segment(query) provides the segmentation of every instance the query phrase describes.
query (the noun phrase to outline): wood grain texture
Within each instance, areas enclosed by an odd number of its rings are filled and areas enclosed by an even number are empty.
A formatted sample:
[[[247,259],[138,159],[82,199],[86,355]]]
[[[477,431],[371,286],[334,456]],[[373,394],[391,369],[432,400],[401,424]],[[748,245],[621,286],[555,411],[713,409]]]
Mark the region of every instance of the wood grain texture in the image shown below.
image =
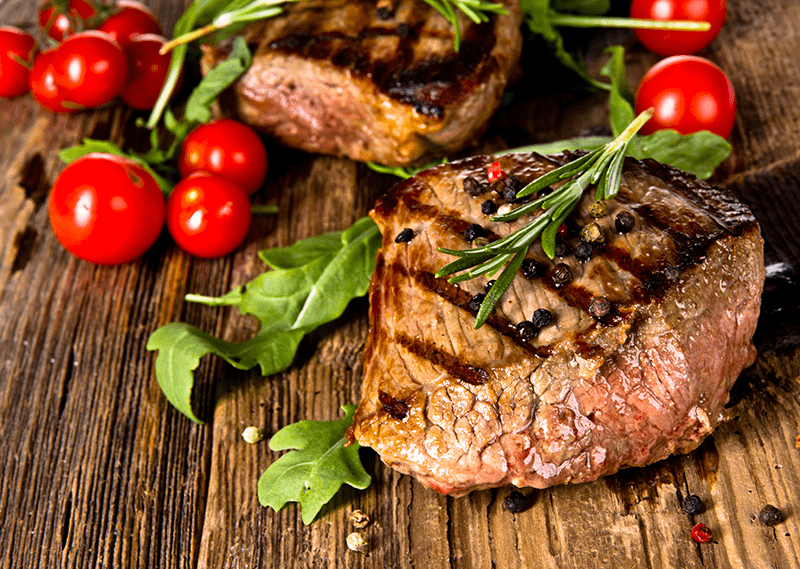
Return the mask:
[[[368,331],[365,300],[354,301],[340,320],[318,330],[303,341],[293,367],[271,378],[232,369],[213,359],[204,360],[198,371],[197,400],[206,425],[194,425],[169,406],[158,388],[146,340],[156,327],[178,319],[233,341],[254,335],[258,323],[231,310],[207,308],[182,301],[187,292],[217,296],[263,271],[257,251],[349,225],[364,214],[393,181],[356,163],[269,146],[271,170],[260,201],[279,204],[281,215],[257,220],[244,246],[226,258],[210,261],[189,258],[164,238],[139,261],[120,267],[94,267],[63,252],[49,228],[46,204],[50,185],[62,168],[56,152],[88,135],[136,147],[147,137],[135,126],[136,114],[118,105],[72,116],[53,116],[27,96],[0,103],[0,423],[0,568],[390,568],[414,569],[722,568],[789,569],[800,567],[800,448],[800,367],[797,269],[800,265],[800,242],[797,233],[800,197],[800,66],[800,2],[730,0],[727,25],[707,54],[731,75],[740,101],[733,155],[718,172],[716,181],[727,185],[752,207],[763,226],[768,263],[785,263],[783,275],[767,288],[757,339],[760,357],[741,377],[731,393],[732,418],[694,452],[587,484],[525,491],[530,508],[512,515],[502,505],[511,488],[482,491],[461,499],[445,498],[382,465],[372,452],[362,451],[373,482],[367,492],[343,491],[315,525],[304,526],[294,505],[277,513],[258,504],[255,485],[260,474],[277,456],[263,443],[249,446],[240,435],[248,425],[261,426],[269,435],[299,419],[338,419],[341,405],[357,402],[363,369],[362,352]],[[607,124],[606,101],[603,95],[547,92],[527,74],[515,88],[514,102],[497,116],[481,145],[483,151],[591,132]],[[606,43],[629,44],[629,74],[635,82],[655,59],[634,45],[629,32],[593,35],[585,44],[591,70],[599,68]],[[352,552],[345,545],[352,510],[361,508],[373,521],[363,532],[372,545],[368,555]],[[35,2],[9,0],[0,4],[0,23],[33,22]],[[169,30],[185,4],[182,0],[149,1]],[[758,510],[768,502],[780,507],[788,519],[770,529],[757,521]],[[715,541],[699,547],[688,535],[693,524],[702,521],[714,529]],[[681,500],[691,492],[703,496],[707,511],[691,517],[681,511]]]

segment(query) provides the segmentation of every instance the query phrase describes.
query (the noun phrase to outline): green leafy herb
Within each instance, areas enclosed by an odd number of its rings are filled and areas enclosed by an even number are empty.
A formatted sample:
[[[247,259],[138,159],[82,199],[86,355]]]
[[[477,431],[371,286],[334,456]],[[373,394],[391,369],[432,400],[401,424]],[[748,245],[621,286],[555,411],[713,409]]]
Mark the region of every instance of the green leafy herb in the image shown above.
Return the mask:
[[[710,27],[709,22],[648,20],[627,18],[615,18],[603,16],[611,6],[609,0],[553,0],[551,5],[551,0],[520,0],[520,6],[530,31],[543,37],[550,46],[554,55],[561,64],[574,72],[590,85],[599,89],[608,89],[609,85],[591,77],[581,59],[576,57],[565,48],[564,42],[558,27],[566,27],[595,28],[599,27],[618,28],[658,29],[693,31],[707,31]]]
[[[407,179],[426,169],[446,163],[448,161],[447,157],[439,160],[433,161],[417,167],[410,167],[388,166],[383,165],[372,162],[367,162],[366,165],[374,171],[381,173],[394,175],[402,179]]]
[[[147,350],[158,350],[156,361],[156,375],[163,392],[174,406],[192,420],[200,422],[191,408],[191,395],[194,383],[193,371],[197,368],[201,357],[207,354],[215,354],[236,368],[249,369],[258,366],[264,376],[282,371],[290,365],[303,335],[339,317],[352,299],[366,294],[381,239],[377,226],[365,216],[348,229],[302,240],[288,247],[262,251],[259,255],[272,269],[221,297],[186,295],[187,300],[213,306],[236,306],[241,313],[256,316],[262,325],[255,337],[240,343],[231,343],[216,338],[188,324],[172,323],[157,329],[147,343]]]
[[[482,0],[423,0],[428,4],[438,11],[453,27],[454,31],[454,42],[456,51],[460,49],[461,35],[460,26],[456,10],[460,10],[476,24],[484,23],[489,21],[488,13],[503,14],[508,14],[507,10],[499,3],[493,3]]]
[[[494,221],[509,221],[541,209],[545,211],[524,227],[505,237],[482,247],[464,250],[438,249],[443,252],[459,258],[442,268],[435,274],[438,278],[454,274],[448,282],[456,283],[484,275],[490,276],[505,267],[494,283],[483,301],[476,317],[475,329],[483,325],[502,295],[510,285],[521,265],[530,245],[541,236],[543,249],[550,259],[554,258],[556,232],[580,200],[585,189],[596,184],[596,200],[608,199],[617,195],[621,181],[621,172],[627,148],[633,136],[652,115],[653,110],[649,109],[638,116],[618,138],[536,179],[518,192],[517,197],[528,196],[551,184],[568,180],[550,194],[515,209],[511,213],[490,218]]]
[[[369,486],[371,478],[364,468],[359,457],[360,446],[356,441],[348,446],[345,432],[352,422],[355,406],[343,406],[345,417],[335,421],[314,421],[304,420],[287,426],[278,431],[271,439],[269,445],[273,451],[292,450],[270,465],[260,478],[258,484],[258,495],[260,503],[279,511],[289,502],[298,502],[302,510],[302,522],[307,525],[313,522],[323,506],[329,502],[344,484],[363,490]]]

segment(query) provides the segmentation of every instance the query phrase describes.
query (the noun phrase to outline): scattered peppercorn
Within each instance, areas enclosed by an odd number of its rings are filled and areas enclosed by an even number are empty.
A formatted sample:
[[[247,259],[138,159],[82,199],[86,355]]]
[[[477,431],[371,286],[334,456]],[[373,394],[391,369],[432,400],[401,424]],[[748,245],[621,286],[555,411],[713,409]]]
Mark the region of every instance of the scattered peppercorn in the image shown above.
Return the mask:
[[[764,525],[773,526],[783,521],[783,515],[780,509],[772,505],[766,505],[761,510],[759,514],[759,519]]]
[[[635,224],[635,219],[633,215],[628,211],[623,211],[616,215],[615,221],[615,225],[617,232],[622,233],[629,233],[633,228]]]
[[[369,551],[369,544],[365,537],[362,533],[358,532],[353,532],[347,536],[346,541],[348,548],[356,552],[365,553]]]
[[[592,222],[583,227],[580,233],[580,237],[586,242],[593,245],[602,245],[605,241],[605,237],[603,231],[597,223]]]
[[[537,191],[536,196],[537,199],[539,199],[546,196],[551,194],[554,190],[549,186],[547,186]]]
[[[509,175],[506,180],[507,187],[511,187],[517,193],[523,188],[523,184],[517,177],[513,175]]]
[[[508,494],[504,500],[503,503],[504,508],[511,513],[520,513],[526,510],[528,506],[528,500],[526,496],[520,492],[515,490]]]
[[[407,23],[400,23],[397,27],[397,35],[402,38],[406,38],[409,37],[410,33],[410,29]]]
[[[370,522],[370,518],[360,510],[354,510],[350,516],[350,521],[352,525],[355,529],[362,529],[366,527]]]
[[[392,16],[393,12],[393,6],[389,0],[378,0],[377,5],[377,11],[376,9],[377,17],[381,20],[388,20]]]
[[[587,261],[591,258],[593,247],[592,249],[592,245],[582,240],[577,247],[575,251],[575,256],[578,261],[583,262]]]
[[[556,256],[562,258],[568,255],[571,251],[571,247],[569,243],[564,239],[556,239],[555,247],[554,251]]]
[[[492,287],[496,281],[493,279],[487,282],[484,287],[484,291],[488,294]]]
[[[607,316],[611,312],[612,304],[606,297],[598,296],[591,299],[588,310],[591,316],[596,320],[601,320]]]
[[[503,196],[507,203],[513,204],[518,202],[517,196],[517,192],[514,188],[507,184],[506,183],[503,192]]]
[[[486,215],[490,215],[494,214],[497,210],[497,205],[494,201],[490,200],[485,200],[481,205],[481,212]]]
[[[519,337],[523,340],[529,340],[536,336],[538,329],[534,323],[526,320],[522,321],[516,325],[516,330]]]
[[[702,523],[698,523],[692,528],[691,533],[693,539],[698,543],[707,543],[713,539],[713,534],[710,528],[706,525]]]
[[[478,196],[484,193],[488,190],[488,186],[481,183],[472,176],[468,176],[464,178],[462,185],[463,189],[471,196]]]
[[[521,271],[524,277],[530,280],[543,276],[544,272],[545,272],[543,266],[535,260],[531,258],[527,258],[523,260],[521,267]]]
[[[557,236],[559,237],[563,237],[567,236],[568,232],[568,228],[567,228],[566,224],[562,223],[559,227],[557,231]]]
[[[496,182],[494,181],[502,180],[506,178],[506,173],[502,169],[498,161],[496,161],[490,165],[487,174],[487,179],[489,183]]]
[[[570,267],[566,264],[562,263],[558,263],[553,270],[552,277],[554,285],[558,288],[562,287],[568,284],[572,281],[572,275]]]
[[[590,206],[589,215],[594,218],[597,219],[604,217],[608,214],[608,204],[604,201],[596,201]]]
[[[262,441],[266,437],[262,428],[251,426],[244,429],[242,436],[245,441],[250,444],[255,444]]]
[[[486,296],[486,295],[482,293],[478,293],[471,298],[469,304],[469,309],[477,313],[480,309],[482,303]]]
[[[538,308],[534,313],[532,317],[532,323],[538,328],[543,328],[551,324],[552,320],[552,314],[549,310],[542,308]]]
[[[700,514],[705,510],[705,506],[701,498],[695,494],[691,494],[684,499],[682,505],[683,509],[687,514],[692,515]]]
[[[414,231],[410,228],[405,228],[399,232],[395,239],[395,243],[407,243],[411,242],[414,236]]]
[[[480,237],[486,237],[485,231],[483,227],[477,224],[470,224],[464,232],[464,236],[469,243]]]

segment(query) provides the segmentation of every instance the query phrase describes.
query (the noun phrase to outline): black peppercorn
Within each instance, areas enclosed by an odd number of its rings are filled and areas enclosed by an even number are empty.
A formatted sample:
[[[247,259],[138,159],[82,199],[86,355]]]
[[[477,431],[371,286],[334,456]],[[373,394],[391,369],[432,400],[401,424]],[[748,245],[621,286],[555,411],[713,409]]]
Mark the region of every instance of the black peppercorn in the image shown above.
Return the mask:
[[[571,247],[568,242],[564,239],[557,239],[555,245],[554,251],[556,256],[562,258],[568,255],[571,251]]]
[[[761,510],[759,514],[759,519],[764,525],[773,526],[783,521],[783,515],[780,509],[772,505],[766,505]]]
[[[525,495],[518,491],[513,491],[504,499],[503,504],[504,508],[511,513],[520,513],[526,510],[528,506],[528,500]]]
[[[470,224],[466,230],[464,231],[464,235],[467,241],[471,242],[480,237],[486,237],[485,230],[480,225],[476,224]]]
[[[699,496],[693,494],[686,497],[683,501],[682,505],[683,509],[687,514],[694,515],[702,513],[705,509],[704,503]]]
[[[516,325],[516,330],[519,337],[523,340],[529,340],[536,336],[538,329],[536,325],[532,322],[527,320],[521,322]]]
[[[545,272],[543,266],[535,260],[531,258],[527,258],[522,261],[521,267],[521,272],[525,278],[531,280],[542,276]]]
[[[558,288],[562,287],[568,284],[572,281],[572,275],[570,267],[564,263],[557,264],[553,270],[552,277],[554,285]]]
[[[610,301],[607,298],[600,296],[592,298],[588,310],[591,316],[596,320],[600,320],[606,317],[611,311],[612,306]]]
[[[409,37],[410,33],[410,29],[407,23],[400,23],[397,27],[397,35],[402,38],[406,38]]]
[[[552,314],[549,310],[542,308],[538,308],[534,313],[532,317],[532,323],[538,328],[543,328],[549,325],[552,321]]]
[[[551,194],[553,191],[552,187],[547,186],[537,191],[536,196],[537,199],[539,199],[546,196]]]
[[[582,240],[577,247],[575,252],[575,256],[578,261],[582,262],[586,262],[591,258],[592,252],[592,245]]]
[[[496,281],[493,279],[487,282],[484,287],[484,291],[488,294],[492,287]]]
[[[488,190],[488,186],[485,184],[483,184],[470,175],[464,178],[462,185],[463,189],[471,196],[478,196],[484,193]]]
[[[503,192],[504,197],[508,203],[515,203],[519,201],[517,197],[518,192],[522,189],[523,186],[519,179],[515,176],[511,175],[506,178],[505,183],[505,188]]]
[[[383,20],[384,21],[390,19],[392,13],[389,7],[385,6],[379,6],[376,11],[376,14],[379,20]]]
[[[400,232],[399,232],[395,239],[395,243],[408,243],[413,240],[414,235],[414,231],[410,228],[405,228]]]
[[[474,312],[478,312],[480,309],[483,301],[486,295],[482,293],[478,293],[471,298],[469,304],[469,309]]]
[[[485,200],[481,205],[481,212],[486,215],[494,214],[497,210],[497,206],[495,202],[491,200]]]
[[[635,224],[635,219],[633,215],[628,211],[623,211],[616,215],[615,221],[615,225],[617,232],[622,233],[626,233],[630,232],[633,228]]]

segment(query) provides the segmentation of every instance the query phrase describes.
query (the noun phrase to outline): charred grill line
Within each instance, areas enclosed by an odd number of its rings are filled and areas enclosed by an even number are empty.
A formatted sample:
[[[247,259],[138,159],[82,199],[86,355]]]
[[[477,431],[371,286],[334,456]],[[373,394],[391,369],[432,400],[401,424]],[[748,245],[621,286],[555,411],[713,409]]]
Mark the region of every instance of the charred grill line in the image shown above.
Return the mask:
[[[490,379],[489,374],[482,368],[461,361],[455,356],[436,347],[432,344],[411,338],[404,334],[399,334],[394,337],[397,343],[416,356],[426,360],[436,367],[441,368],[455,378],[471,385],[478,386],[488,383]]]

